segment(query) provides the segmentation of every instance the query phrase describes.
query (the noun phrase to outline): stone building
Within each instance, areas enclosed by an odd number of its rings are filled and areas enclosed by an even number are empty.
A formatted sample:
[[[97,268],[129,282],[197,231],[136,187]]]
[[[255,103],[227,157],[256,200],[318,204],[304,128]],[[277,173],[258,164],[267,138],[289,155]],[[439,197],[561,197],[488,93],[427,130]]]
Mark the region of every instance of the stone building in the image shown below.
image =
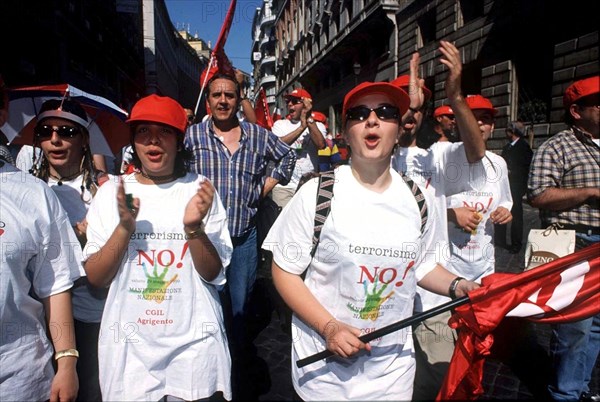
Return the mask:
[[[304,87],[314,96],[314,109],[328,113],[331,128],[339,132],[341,106],[344,94],[360,81],[390,81],[399,75],[408,73],[408,62],[413,52],[418,51],[421,57],[421,73],[434,95],[428,110],[443,104],[446,71],[439,61],[439,40],[449,40],[461,50],[464,65],[463,90],[465,94],[480,93],[489,98],[499,110],[494,136],[487,145],[492,149],[499,149],[504,143],[504,128],[507,122],[519,118],[533,125],[535,137],[531,139],[535,146],[563,128],[562,92],[572,81],[599,73],[597,17],[600,3],[581,0],[563,2],[500,0],[272,0],[272,8],[277,15],[275,23],[276,43],[276,104],[285,107],[281,96],[298,86]],[[255,78],[260,81],[260,71]]]

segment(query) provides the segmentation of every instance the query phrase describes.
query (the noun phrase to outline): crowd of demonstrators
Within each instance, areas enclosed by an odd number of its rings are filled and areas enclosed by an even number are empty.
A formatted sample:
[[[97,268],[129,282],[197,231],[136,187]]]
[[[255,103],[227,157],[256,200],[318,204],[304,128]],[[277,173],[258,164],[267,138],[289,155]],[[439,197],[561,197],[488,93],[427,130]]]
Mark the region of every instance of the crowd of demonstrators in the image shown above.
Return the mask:
[[[576,230],[576,249],[582,248],[600,240],[600,75],[577,81],[565,90],[563,98],[567,128],[550,138],[537,149],[533,157],[528,183],[527,195],[533,207],[539,208],[542,227],[560,223],[564,229]],[[553,325],[550,346],[550,356],[552,360],[552,375],[548,390],[554,400],[593,400],[590,394],[589,384],[600,349],[600,314],[581,321]]]
[[[272,274],[275,286],[294,312],[293,325],[297,337],[292,346],[292,360],[328,349],[338,357],[327,361],[320,361],[305,367],[292,369],[293,386],[301,400],[359,399],[379,400],[384,399],[407,400],[411,398],[414,375],[413,343],[408,329],[365,344],[358,339],[361,334],[411,315],[417,284],[446,295],[457,277],[437,264],[432,253],[426,253],[437,241],[434,223],[437,219],[435,208],[428,206],[429,214],[424,225],[418,198],[404,180],[390,165],[392,152],[398,141],[401,117],[408,109],[409,97],[401,88],[388,83],[367,83],[357,86],[345,96],[343,107],[343,134],[352,149],[352,164],[336,168],[329,217],[325,220],[314,257],[307,251],[312,249],[319,179],[313,179],[302,186],[275,222],[263,245],[273,252]],[[385,267],[403,280],[390,289],[379,280],[378,267]],[[469,281],[459,281],[457,291],[461,296],[478,285]],[[371,220],[354,220],[357,211],[370,211]],[[296,252],[293,257],[285,251],[288,244],[296,244]]]
[[[438,218],[434,223],[438,238],[436,254],[439,262],[453,272],[454,268],[449,262],[447,221],[446,212],[447,205],[446,197],[465,191],[475,191],[485,180],[485,172],[480,161],[485,153],[485,146],[476,119],[467,104],[461,91],[461,81],[462,65],[458,49],[452,43],[441,41],[440,50],[443,56],[439,61],[450,70],[445,83],[446,95],[456,116],[456,124],[462,133],[463,139],[462,143],[436,142],[427,149],[417,147],[417,137],[423,118],[422,107],[432,92],[425,89],[422,79],[418,78],[419,56],[415,53],[410,62],[410,76],[397,79],[391,83],[402,83],[410,95],[411,103],[407,114],[403,117],[399,145],[394,155],[393,166],[396,170],[405,174],[421,186],[424,192],[432,198]],[[417,373],[413,398],[420,400],[434,399],[441,385],[453,352],[456,333],[446,325],[451,313],[447,312],[426,320],[414,328]],[[415,312],[426,311],[451,299],[418,287],[415,305]]]
[[[258,252],[256,222],[255,217],[260,200],[268,195],[277,183],[286,184],[290,181],[296,158],[294,151],[274,134],[255,124],[239,120],[236,115],[240,100],[240,85],[233,77],[223,74],[216,74],[208,80],[207,97],[212,114],[206,122],[190,126],[186,135],[186,145],[193,155],[191,169],[208,177],[214,184],[227,211],[228,225],[233,245],[233,254],[227,272],[227,285],[223,299],[230,299],[232,323],[229,333],[232,347],[235,385],[247,374],[243,371],[248,368],[244,360],[250,347],[247,330],[248,302],[256,279]],[[275,166],[267,177],[267,168],[270,162]],[[243,390],[239,390],[239,395],[243,395]]]
[[[513,218],[510,231],[510,245],[506,240],[506,225],[497,225],[495,229],[496,239],[495,244],[508,249],[511,253],[516,254],[522,249],[523,243],[523,198],[526,193],[528,176],[533,153],[525,137],[526,130],[524,124],[519,121],[511,121],[506,129],[506,134],[508,142],[503,148],[501,154],[506,163],[508,170],[508,177],[513,204],[511,209],[511,213]]]
[[[435,399],[453,353],[456,334],[447,324],[450,312],[428,319],[412,328],[363,344],[358,336],[463,295],[494,270],[494,229],[498,246],[506,243],[506,225],[512,218],[510,252],[521,251],[523,232],[523,194],[539,210],[543,228],[555,223],[576,231],[578,249],[600,241],[600,187],[599,76],[577,81],[564,91],[567,129],[550,138],[533,153],[524,139],[524,123],[515,120],[505,129],[509,142],[499,156],[485,149],[494,128],[495,106],[481,95],[463,96],[461,86],[462,65],[458,49],[449,42],[440,41],[441,62],[448,71],[444,87],[447,100],[433,112],[437,137],[426,149],[417,146],[424,127],[424,107],[433,95],[418,76],[419,55],[411,57],[409,73],[389,83],[361,83],[344,97],[341,135],[333,139],[327,132],[327,116],[312,110],[312,97],[302,88],[285,95],[290,115],[268,131],[254,124],[252,104],[242,95],[243,74],[217,73],[207,81],[208,117],[196,125],[193,113],[170,98],[153,95],[140,99],[131,111],[129,155],[118,179],[105,174],[104,158],[89,151],[88,117],[79,104],[69,99],[46,101],[38,113],[32,146],[23,147],[18,158],[26,172],[11,167],[11,155],[0,148],[0,233],[4,245],[2,253],[2,356],[0,394],[10,400],[199,400],[244,399],[251,397],[248,320],[254,309],[249,303],[258,268],[257,208],[269,193],[285,207],[261,246],[273,253],[272,274],[275,287],[292,311],[292,362],[327,348],[336,357],[291,371],[297,399]],[[548,391],[555,400],[594,400],[588,385],[600,350],[600,319],[599,315],[577,322],[553,325],[549,352],[554,364]],[[352,147],[352,163],[344,166],[332,158],[336,144]],[[328,202],[317,204],[317,194],[323,195],[323,172],[334,169]],[[7,117],[8,98],[5,91],[0,92],[0,127]],[[368,211],[374,218],[356,221],[356,210]],[[403,279],[390,283],[389,276]]]
[[[313,109],[311,96],[305,89],[299,88],[292,91],[284,96],[287,103],[288,113],[285,119],[278,120],[273,124],[272,132],[295,151],[297,157],[291,180],[286,184],[278,184],[272,191],[272,199],[282,208],[287,204],[294,194],[302,175],[318,168],[318,150],[326,147],[325,139],[327,132],[324,124],[315,120],[311,114]]]
[[[165,396],[188,400],[215,397],[231,399],[230,361],[221,308],[216,286],[225,283],[225,268],[229,264],[232,248],[228,230],[226,212],[211,182],[203,176],[188,172],[189,153],[183,145],[187,120],[183,108],[171,98],[152,95],[141,99],[134,105],[129,120],[136,172],[122,177],[118,182],[109,181],[98,190],[87,215],[88,220],[85,269],[90,283],[99,288],[110,286],[101,324],[102,334],[98,347],[102,397],[106,400],[159,400]]]

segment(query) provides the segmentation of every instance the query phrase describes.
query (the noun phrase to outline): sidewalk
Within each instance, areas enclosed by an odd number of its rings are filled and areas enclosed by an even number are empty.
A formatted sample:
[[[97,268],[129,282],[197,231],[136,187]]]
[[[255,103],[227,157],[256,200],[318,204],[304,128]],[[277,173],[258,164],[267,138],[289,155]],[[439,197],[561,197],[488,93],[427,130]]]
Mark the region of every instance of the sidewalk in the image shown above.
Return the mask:
[[[520,319],[513,319],[504,321],[497,334],[493,356],[487,359],[483,380],[484,396],[480,399],[487,400],[495,399],[514,400],[549,400],[545,390],[546,379],[549,374],[550,362],[547,353],[550,337],[550,326],[530,323]],[[248,383],[254,388],[255,399],[263,401],[279,400],[290,401],[293,396],[290,369],[291,334],[284,330],[283,317],[279,315],[281,301],[271,283],[270,270],[261,267],[257,278],[255,295],[259,304],[264,307],[258,309],[254,323],[255,345],[257,355],[252,372],[253,378],[248,379]],[[521,273],[524,265],[524,249],[517,254],[510,254],[507,250],[496,247],[496,271],[501,272]],[[540,227],[537,210],[524,204],[524,229],[527,234],[529,229]],[[592,378],[592,390],[598,392],[600,388],[600,359]]]

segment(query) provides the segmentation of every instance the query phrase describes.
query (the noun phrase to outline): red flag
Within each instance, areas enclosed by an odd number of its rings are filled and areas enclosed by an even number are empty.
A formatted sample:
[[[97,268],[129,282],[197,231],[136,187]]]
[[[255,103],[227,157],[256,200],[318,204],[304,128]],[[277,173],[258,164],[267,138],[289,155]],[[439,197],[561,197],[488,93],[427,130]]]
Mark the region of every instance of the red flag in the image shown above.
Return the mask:
[[[272,117],[273,122],[274,122],[281,119],[281,112],[280,108],[276,107],[275,106]]]
[[[256,100],[255,104],[256,124],[257,124],[269,130],[272,128],[273,122],[269,110],[266,95],[264,89],[261,87]]]
[[[210,78],[217,73],[223,73],[235,77],[235,71],[233,65],[225,54],[224,47],[232,24],[236,6],[236,0],[232,0],[225,18],[218,38],[212,51],[208,66],[203,70],[200,76],[200,82],[201,88],[196,107],[196,113],[205,87]]]
[[[600,313],[600,242],[567,256],[519,274],[493,274],[483,278],[482,287],[469,293],[470,303],[457,308],[449,323],[454,328],[459,329],[459,336],[445,381],[436,400],[457,399],[475,399],[483,393],[481,382],[485,358],[489,353],[494,340],[491,333],[499,324],[505,316],[524,317],[534,322],[554,323],[580,320]]]

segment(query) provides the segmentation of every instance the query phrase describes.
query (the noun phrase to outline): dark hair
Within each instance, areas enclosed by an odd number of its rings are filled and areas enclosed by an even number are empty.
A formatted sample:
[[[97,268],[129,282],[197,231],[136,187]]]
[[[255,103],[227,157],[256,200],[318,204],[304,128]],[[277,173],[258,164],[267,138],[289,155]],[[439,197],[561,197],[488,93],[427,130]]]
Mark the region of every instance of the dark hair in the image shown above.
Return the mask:
[[[193,153],[184,146],[184,133],[172,126],[164,125],[169,127],[175,131],[177,140],[177,151],[173,173],[177,178],[185,176],[189,171],[189,166],[191,162]],[[141,123],[135,123],[130,124],[130,134],[131,132],[130,142],[132,149],[132,158],[131,162],[137,170],[141,171],[142,165],[135,148],[135,133],[137,126]],[[160,124],[159,122],[154,124]]]
[[[82,134],[88,138],[88,146],[84,148],[83,157],[80,164],[80,168],[83,173],[83,181],[81,191],[81,199],[88,204],[91,200],[86,201],[84,198],[84,188],[88,190],[94,197],[98,187],[98,175],[100,172],[95,167],[89,145],[89,133],[87,128],[78,123],[65,118],[59,117],[73,123],[80,128]],[[60,109],[73,114],[84,120],[88,120],[86,112],[77,101],[66,98],[64,99],[50,99],[43,103],[38,114],[48,111]],[[32,167],[30,173],[39,178],[47,182],[49,177],[49,163],[42,151],[39,155],[39,162],[36,157],[36,152],[33,152]],[[35,135],[33,145],[39,147],[39,143]]]
[[[507,126],[506,130],[511,132],[515,135],[519,137],[523,137],[525,134],[525,128],[524,124],[520,121],[511,121]]]
[[[238,101],[241,97],[241,89],[240,85],[235,78],[235,77],[229,74],[223,73],[217,73],[211,77],[208,82],[206,86],[206,88],[207,98],[210,94],[210,86],[215,80],[220,79],[226,79],[232,81],[235,85],[236,94],[238,99]]]

